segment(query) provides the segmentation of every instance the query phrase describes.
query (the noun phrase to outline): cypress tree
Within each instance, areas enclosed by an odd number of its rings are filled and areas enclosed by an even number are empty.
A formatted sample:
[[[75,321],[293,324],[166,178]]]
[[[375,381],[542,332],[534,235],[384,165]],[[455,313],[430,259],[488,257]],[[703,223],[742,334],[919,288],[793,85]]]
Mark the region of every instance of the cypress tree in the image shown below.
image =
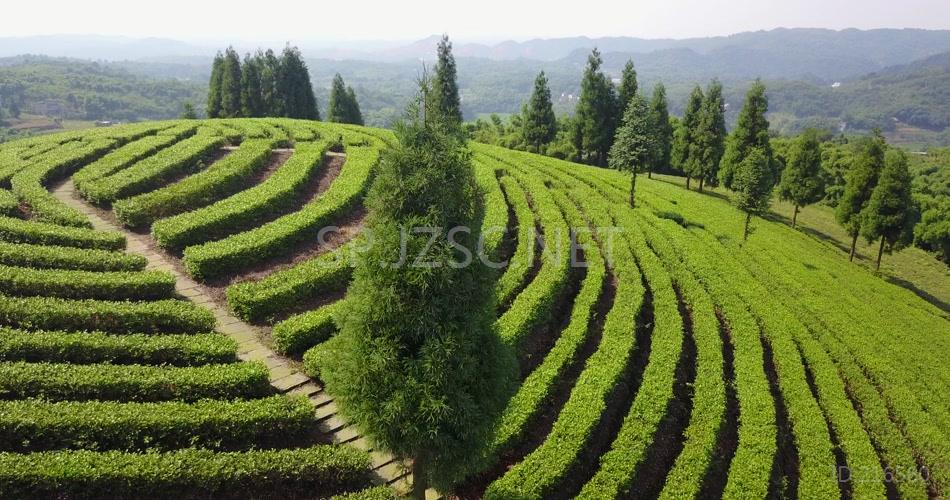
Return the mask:
[[[650,105],[650,110],[652,121],[652,129],[654,140],[654,153],[648,171],[648,178],[653,171],[660,171],[669,168],[671,161],[671,151],[674,132],[669,115],[665,87],[661,82],[654,87]]]
[[[383,154],[366,201],[369,211],[367,225],[375,243],[357,260],[338,335],[319,356],[321,375],[344,415],[379,446],[400,458],[412,459],[413,497],[423,498],[428,483],[445,489],[482,464],[477,462],[510,393],[517,366],[512,352],[503,345],[494,329],[493,273],[477,256],[468,265],[462,248],[475,249],[478,233],[454,228],[477,228],[478,194],[469,152],[457,134],[441,120],[423,121],[418,107],[410,110],[410,120],[396,127],[398,143]],[[423,110],[430,104],[422,97]]]
[[[601,70],[602,58],[596,47],[589,56],[582,80],[580,96],[575,112],[575,143],[581,145],[578,149],[582,158],[586,157],[587,161],[599,165],[604,165],[615,133],[616,125],[617,96],[613,85]]]
[[[278,90],[278,78],[281,73],[280,66],[280,60],[270,48],[265,52],[258,51],[255,58],[258,62],[260,68],[262,99],[262,107],[264,116],[276,117],[283,116],[283,103]]]
[[[696,177],[699,171],[697,138],[704,97],[701,89],[697,84],[691,92],[675,138],[673,149],[673,164],[686,175],[686,188],[689,189],[691,178]]]
[[[221,117],[222,99],[222,81],[224,62],[224,58],[220,51],[216,55],[213,62],[209,84],[208,99],[206,109],[206,115],[210,118],[217,118]]]
[[[717,80],[713,80],[709,85],[703,99],[695,138],[697,157],[695,164],[696,169],[695,173],[699,180],[699,191],[701,192],[705,183],[708,182],[715,185],[721,160],[725,147],[725,139],[727,134],[725,122],[725,104],[722,92],[722,86]]]
[[[616,137],[610,150],[609,159],[610,167],[619,170],[629,172],[631,176],[631,181],[629,202],[631,209],[635,205],[636,173],[646,170],[654,156],[656,147],[653,131],[653,123],[647,102],[638,94],[634,94],[629,103],[621,126],[617,129]]]
[[[884,165],[886,145],[884,138],[876,131],[872,136],[864,139],[860,145],[860,149],[853,161],[851,167],[846,176],[845,188],[836,208],[836,218],[852,238],[849,257],[852,262],[855,255],[857,238],[860,234],[861,226],[861,214],[868,202],[876,185],[879,174]]]
[[[194,105],[190,102],[185,102],[183,105],[183,110],[179,117],[181,119],[197,119],[197,114]]]
[[[327,120],[331,122],[344,123],[350,123],[348,99],[346,87],[341,75],[338,72],[334,77],[331,84],[331,89],[327,111]]]
[[[822,169],[821,158],[821,148],[817,131],[810,129],[802,133],[790,147],[787,163],[782,173],[779,185],[779,195],[781,199],[791,202],[794,206],[792,222],[792,227],[796,226],[798,213],[800,208],[819,201],[824,197],[825,180]]]
[[[228,118],[239,117],[242,115],[241,99],[242,89],[241,83],[242,79],[242,73],[239,55],[231,46],[225,51],[221,82],[221,115]]]
[[[733,180],[738,167],[752,149],[759,149],[769,162],[769,168],[772,168],[773,157],[768,135],[769,123],[765,116],[768,109],[768,102],[764,85],[760,80],[756,80],[748,92],[736,126],[728,140],[726,150],[721,162],[719,174],[719,179],[726,188],[733,189]]]
[[[433,88],[431,94],[434,106],[433,110],[451,127],[460,126],[463,120],[458,87],[456,62],[452,50],[452,44],[449,40],[448,36],[444,34],[439,42],[437,50],[438,54],[438,59],[432,84]]]
[[[550,91],[546,74],[542,70],[536,78],[532,95],[524,112],[523,129],[523,134],[526,142],[533,147],[535,152],[540,152],[542,145],[549,143],[554,139],[557,133],[557,125],[552,103]]]
[[[637,73],[632,60],[628,60],[622,70],[620,86],[618,90],[618,110],[617,117],[621,118],[625,116],[626,109],[631,98],[638,93],[638,88]]]
[[[868,203],[861,215],[861,234],[870,242],[880,237],[880,244],[876,262],[876,269],[880,269],[881,258],[887,244],[888,253],[902,248],[913,242],[913,229],[917,216],[911,192],[912,177],[909,171],[907,158],[902,150],[887,150],[885,157],[885,162]]]
[[[252,58],[250,54],[246,54],[242,68],[241,89],[241,99],[242,115],[245,117],[260,117],[264,116],[264,111],[262,99],[261,70],[260,65],[257,59]]]
[[[766,153],[758,148],[752,148],[747,154],[742,162],[735,171],[733,181],[735,206],[746,213],[743,234],[743,241],[747,241],[751,218],[755,215],[760,215],[768,210],[773,185],[770,161]]]
[[[348,112],[350,119],[350,123],[363,126],[364,122],[355,91],[351,86],[348,86],[346,94],[347,96],[347,102],[349,110]]]
[[[288,45],[282,52],[277,88],[283,104],[283,116],[293,118],[319,120],[319,112],[311,83],[307,66],[303,59],[299,49]]]

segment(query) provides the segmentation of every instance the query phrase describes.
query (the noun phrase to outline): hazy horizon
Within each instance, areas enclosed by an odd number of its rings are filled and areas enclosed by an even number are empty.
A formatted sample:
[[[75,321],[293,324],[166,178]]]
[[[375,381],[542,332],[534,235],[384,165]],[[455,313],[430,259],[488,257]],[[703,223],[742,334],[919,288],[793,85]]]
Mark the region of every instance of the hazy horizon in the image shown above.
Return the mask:
[[[5,17],[18,20],[5,26],[3,37],[19,37],[53,35],[93,35],[175,39],[192,43],[213,43],[227,40],[256,43],[283,41],[328,45],[352,42],[375,43],[410,42],[444,31],[461,43],[494,43],[511,40],[519,42],[538,38],[587,37],[624,37],[679,39],[718,36],[780,28],[871,29],[887,28],[950,29],[950,2],[939,0],[908,0],[898,3],[887,0],[804,0],[793,2],[738,0],[711,2],[700,0],[639,1],[621,5],[602,0],[586,1],[582,7],[567,7],[548,2],[505,2],[501,0],[483,0],[474,8],[451,8],[434,0],[414,0],[402,2],[362,2],[359,10],[364,13],[356,23],[349,4],[317,4],[293,0],[284,3],[263,21],[258,11],[259,3],[246,0],[223,2],[192,2],[169,0],[146,14],[116,0],[91,0],[84,2],[68,2],[56,0],[39,17],[31,3],[16,3],[5,7]]]

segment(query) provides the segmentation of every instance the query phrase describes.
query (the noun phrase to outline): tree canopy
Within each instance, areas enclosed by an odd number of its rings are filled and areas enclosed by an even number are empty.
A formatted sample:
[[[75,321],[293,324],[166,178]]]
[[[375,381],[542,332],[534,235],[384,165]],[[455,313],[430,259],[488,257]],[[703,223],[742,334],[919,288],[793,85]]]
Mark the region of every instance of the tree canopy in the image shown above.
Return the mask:
[[[532,95],[524,110],[523,131],[525,141],[534,148],[536,152],[540,150],[541,146],[553,140],[557,133],[557,124],[551,101],[551,95],[546,75],[542,70],[536,78]]]
[[[638,94],[633,94],[624,116],[622,124],[618,129],[609,156],[609,167],[619,170],[629,172],[631,176],[630,201],[630,206],[634,207],[635,197],[635,185],[637,173],[647,170],[655,154],[656,149],[652,118],[648,105],[644,98]]]

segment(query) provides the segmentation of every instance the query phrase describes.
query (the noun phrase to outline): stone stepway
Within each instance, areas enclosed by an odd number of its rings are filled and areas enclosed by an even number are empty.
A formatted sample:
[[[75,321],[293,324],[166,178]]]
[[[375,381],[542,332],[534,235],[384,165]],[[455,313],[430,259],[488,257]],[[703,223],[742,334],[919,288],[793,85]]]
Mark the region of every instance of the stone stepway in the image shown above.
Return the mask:
[[[99,211],[80,198],[72,182],[67,180],[54,188],[51,192],[56,198],[86,215],[96,230],[122,232],[127,240],[126,252],[141,254],[148,260],[147,269],[162,270],[172,273],[176,278],[176,292],[181,296],[210,310],[216,319],[216,330],[239,342],[238,358],[245,361],[260,360],[269,368],[271,385],[278,391],[285,394],[306,396],[314,407],[320,429],[333,443],[350,445],[371,453],[376,482],[387,484],[404,493],[409,491],[411,484],[411,476],[406,465],[396,461],[387,453],[373,450],[369,442],[337,414],[337,408],[332,398],[320,384],[295,368],[290,359],[276,353],[260,341],[262,334],[260,328],[251,325],[232,315],[223,304],[219,304],[208,292],[207,288],[188,277],[174,265],[173,258],[155,250],[149,244],[150,236],[130,232],[119,224],[100,215]],[[427,496],[438,497],[433,490]]]

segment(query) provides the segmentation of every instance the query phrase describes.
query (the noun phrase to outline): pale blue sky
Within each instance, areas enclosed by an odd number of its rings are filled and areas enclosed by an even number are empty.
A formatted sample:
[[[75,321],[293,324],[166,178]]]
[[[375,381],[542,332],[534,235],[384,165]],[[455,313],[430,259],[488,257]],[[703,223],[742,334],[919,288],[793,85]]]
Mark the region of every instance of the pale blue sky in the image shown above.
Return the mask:
[[[301,40],[344,40],[415,39],[434,33],[447,32],[458,40],[492,40],[581,35],[594,36],[635,36],[649,38],[680,38],[715,35],[778,27],[869,28],[904,28],[950,29],[950,0],[586,0],[574,1],[462,0],[358,0],[354,1],[284,0],[269,2],[258,0],[165,0],[145,3],[126,0],[49,0],[3,2],[4,28],[0,36],[71,33],[169,37],[184,39]]]

